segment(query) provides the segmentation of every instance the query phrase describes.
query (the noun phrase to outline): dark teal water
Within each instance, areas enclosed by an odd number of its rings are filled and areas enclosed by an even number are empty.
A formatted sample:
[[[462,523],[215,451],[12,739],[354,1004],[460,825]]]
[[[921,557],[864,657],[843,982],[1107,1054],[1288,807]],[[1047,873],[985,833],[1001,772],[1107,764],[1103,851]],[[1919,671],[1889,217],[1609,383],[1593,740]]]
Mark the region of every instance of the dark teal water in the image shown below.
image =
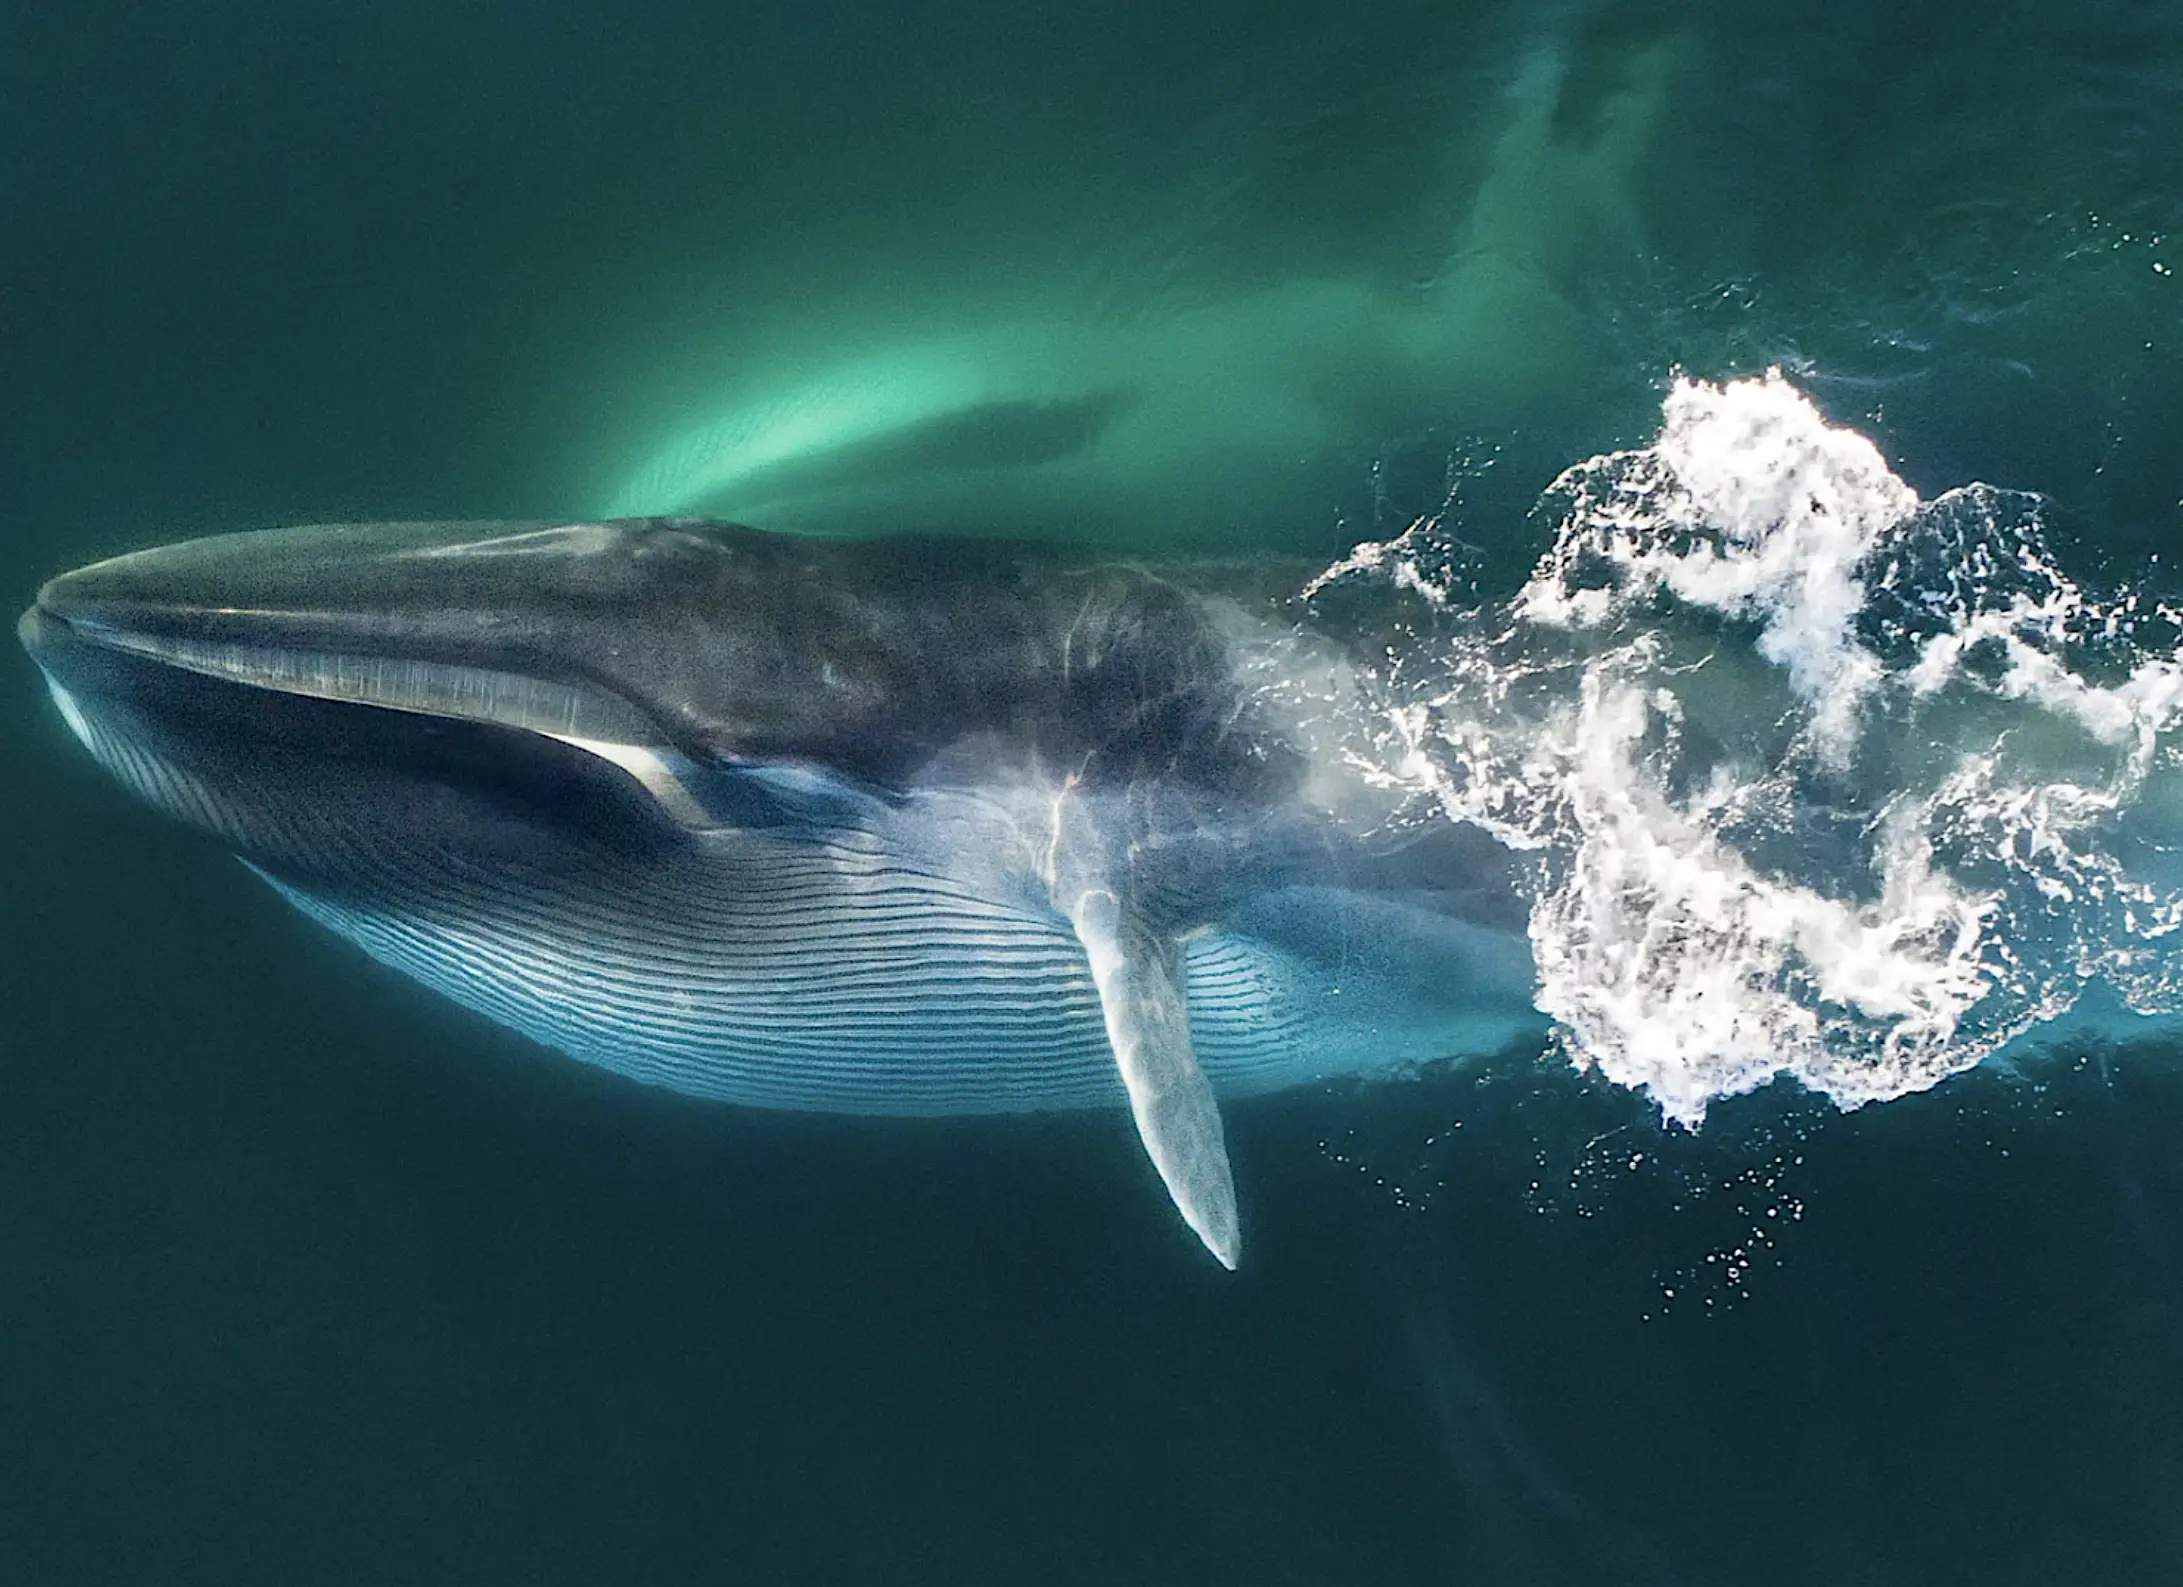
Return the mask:
[[[1302,1092],[1232,1110],[1252,1258],[1229,1279],[1177,1237],[1118,1118],[907,1124],[735,1113],[623,1087],[440,1005],[307,928],[232,862],[138,812],[77,753],[26,662],[9,673],[0,1137],[0,1582],[1104,1582],[2163,1583],[2183,1567],[2183,1055],[2163,1046],[2065,1048],[1849,1114],[1785,1086],[1717,1105],[1698,1135],[1663,1129],[1645,1099],[1538,1054],[1370,1092]],[[679,430],[912,328],[1090,324],[1128,353],[1130,327],[1212,326],[1153,344],[1346,395],[1308,457],[1220,452],[1097,528],[1115,537],[1341,551],[1446,503],[1487,584],[1514,585],[1549,537],[1531,502],[1567,464],[1652,437],[1674,371],[1716,380],[1778,367],[1926,493],[1977,479],[2036,492],[2069,567],[2166,590],[2183,516],[2183,18],[2166,6],[2044,3],[1970,6],[864,7],[22,7],[0,18],[0,569],[21,600],[62,567],[178,534],[307,518],[591,514]],[[1476,320],[1426,354],[1322,348],[1272,293],[1322,281]]]

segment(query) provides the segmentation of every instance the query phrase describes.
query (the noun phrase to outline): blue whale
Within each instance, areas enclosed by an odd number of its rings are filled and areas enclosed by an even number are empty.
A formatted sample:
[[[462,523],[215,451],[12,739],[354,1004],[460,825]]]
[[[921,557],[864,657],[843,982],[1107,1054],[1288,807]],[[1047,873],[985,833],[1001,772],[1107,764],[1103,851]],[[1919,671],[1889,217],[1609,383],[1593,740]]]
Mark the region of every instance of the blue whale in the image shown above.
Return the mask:
[[[220,535],[117,557],[52,580],[19,624],[65,721],[98,762],[139,798],[230,848],[305,914],[448,997],[577,1058],[690,1095],[762,1107],[914,1116],[1125,1106],[1174,1204],[1216,1258],[1233,1267],[1242,1237],[1218,1100],[1492,1051],[1541,1024],[1510,860],[1482,833],[1393,821],[1315,740],[1311,722],[1348,663],[1294,619],[1297,571],[1270,565],[1125,563],[1051,547],[913,538],[818,540],[682,519],[545,525],[345,524]]]

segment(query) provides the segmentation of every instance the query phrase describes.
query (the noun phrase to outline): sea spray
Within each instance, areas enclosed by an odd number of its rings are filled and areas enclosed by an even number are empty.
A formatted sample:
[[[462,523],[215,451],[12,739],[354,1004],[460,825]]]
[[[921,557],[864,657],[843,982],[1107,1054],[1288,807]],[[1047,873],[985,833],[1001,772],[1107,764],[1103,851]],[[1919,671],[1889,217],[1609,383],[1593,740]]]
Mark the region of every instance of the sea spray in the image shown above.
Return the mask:
[[[2136,1015],[2183,1008],[2183,877],[2177,744],[2183,697],[2177,612],[2135,590],[2096,594],[2064,574],[2044,538],[2038,497],[1977,484],[1922,502],[1863,436],[1833,425],[1776,373],[1719,385],[1678,378],[1652,445],[1576,464],[1545,493],[1555,538],[1520,590],[1499,604],[1470,599],[1438,523],[1357,548],[1306,590],[1313,616],[1340,626],[1371,610],[1385,639],[1335,753],[1371,785],[1405,801],[1400,819],[1473,823],[1524,855],[1538,1000],[1570,1059],[1649,1095],[1669,1120],[1695,1126],[1711,1103],[1787,1075],[1847,1108],[1923,1090],[2072,1012],[2095,984]]]

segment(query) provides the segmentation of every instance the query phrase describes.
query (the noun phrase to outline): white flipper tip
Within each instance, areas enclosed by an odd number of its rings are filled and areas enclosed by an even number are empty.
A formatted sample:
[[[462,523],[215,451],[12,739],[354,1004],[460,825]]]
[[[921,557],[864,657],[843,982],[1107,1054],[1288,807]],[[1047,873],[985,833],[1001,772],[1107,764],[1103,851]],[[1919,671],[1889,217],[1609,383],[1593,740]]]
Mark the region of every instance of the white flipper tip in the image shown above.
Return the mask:
[[[1217,1261],[1228,1271],[1235,1271],[1238,1265],[1241,1245],[1240,1233],[1230,1210],[1231,1215],[1224,1224],[1212,1227],[1201,1225],[1193,1220],[1191,1226]]]

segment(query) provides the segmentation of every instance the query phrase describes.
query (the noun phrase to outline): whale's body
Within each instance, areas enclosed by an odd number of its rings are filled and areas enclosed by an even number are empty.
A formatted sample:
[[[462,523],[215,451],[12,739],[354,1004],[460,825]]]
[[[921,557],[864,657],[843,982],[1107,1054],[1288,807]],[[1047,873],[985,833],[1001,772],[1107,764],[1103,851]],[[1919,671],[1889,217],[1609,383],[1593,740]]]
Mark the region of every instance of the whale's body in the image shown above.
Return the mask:
[[[1530,962],[1502,857],[1486,839],[1444,826],[1394,836],[1312,747],[1281,670],[1342,664],[1298,639],[1261,571],[1123,566],[1061,551],[923,541],[816,542],[721,526],[652,520],[553,526],[354,525],[223,536],[114,559],[50,583],[21,624],[67,721],[99,762],[148,803],[218,836],[308,915],[436,990],[575,1057],[689,1094],[766,1107],[943,1115],[1130,1104],[1151,1154],[1192,1226],[1230,1263],[1239,1239],[1215,1099],[1491,1051],[1532,1025]]]

